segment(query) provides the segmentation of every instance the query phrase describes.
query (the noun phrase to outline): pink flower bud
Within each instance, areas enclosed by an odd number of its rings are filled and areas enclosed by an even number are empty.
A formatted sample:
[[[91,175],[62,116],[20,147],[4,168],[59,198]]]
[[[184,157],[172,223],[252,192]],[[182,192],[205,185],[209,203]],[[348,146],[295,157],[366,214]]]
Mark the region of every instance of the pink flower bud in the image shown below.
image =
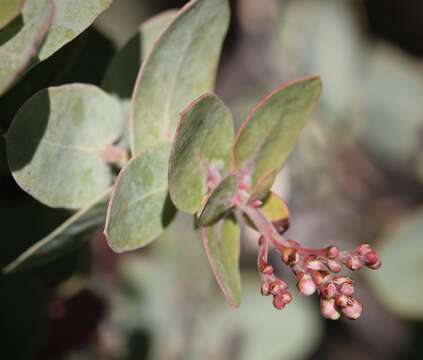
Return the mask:
[[[337,276],[333,278],[333,282],[337,285],[342,285],[344,283],[351,283],[352,285],[352,280],[350,278],[342,276]]]
[[[312,295],[316,290],[316,286],[314,282],[309,274],[303,274],[299,279],[297,286],[299,290],[303,295],[308,296]]]
[[[310,260],[306,260],[305,264],[308,269],[313,270],[320,271],[324,271],[326,268],[322,261],[316,259],[312,259]]]
[[[328,268],[333,272],[338,273],[336,272],[340,272],[342,268],[341,264],[334,260],[328,260],[327,263]]]
[[[264,296],[266,296],[270,294],[270,288],[268,283],[263,283],[261,287],[261,294]]]
[[[273,267],[270,265],[265,266],[262,270],[262,273],[268,275],[272,275],[273,273]]]
[[[346,261],[346,265],[349,269],[353,270],[357,270],[361,268],[362,266],[362,264],[359,258],[355,256],[349,256]]]
[[[327,283],[323,285],[322,284],[321,291],[322,295],[326,298],[333,298],[335,295],[337,291],[336,286],[332,283]]]
[[[327,257],[330,259],[334,259],[338,257],[339,255],[339,248],[335,246],[329,246],[327,249]]]
[[[353,295],[354,291],[354,286],[353,284],[349,282],[345,282],[339,286],[339,292],[344,295],[350,296]]]
[[[375,251],[371,251],[365,255],[366,265],[373,265],[379,262],[379,258],[378,254]]]
[[[382,263],[379,259],[379,261],[373,264],[369,265],[366,266],[371,269],[376,270],[380,268],[382,264]]]
[[[284,248],[281,255],[282,260],[285,264],[289,266],[293,266],[298,263],[299,260],[299,256],[298,252],[295,248]]]
[[[355,251],[360,255],[365,255],[371,251],[373,251],[371,246],[368,244],[362,244],[358,246]]]
[[[286,304],[281,296],[275,295],[273,298],[273,304],[276,309],[280,310],[284,308]]]
[[[335,320],[339,319],[340,315],[341,314],[337,311],[335,307],[335,303],[334,299],[321,299],[320,304],[320,310],[323,317],[331,320]]]
[[[360,317],[362,313],[362,307],[361,303],[357,300],[356,299],[352,299],[352,305],[349,305],[345,307],[341,310],[344,316],[350,319],[352,319],[354,320]]]
[[[289,291],[285,291],[281,296],[283,300],[285,303],[286,304],[290,303],[291,302],[293,298],[291,293]]]
[[[335,298],[335,304],[340,307],[346,307],[348,304],[348,297],[345,295],[337,295]]]

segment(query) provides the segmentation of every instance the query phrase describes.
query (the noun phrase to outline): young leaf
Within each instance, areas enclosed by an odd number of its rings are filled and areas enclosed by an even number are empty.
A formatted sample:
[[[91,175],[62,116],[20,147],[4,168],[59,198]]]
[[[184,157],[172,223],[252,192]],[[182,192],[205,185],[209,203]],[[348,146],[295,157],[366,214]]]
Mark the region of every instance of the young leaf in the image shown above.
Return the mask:
[[[169,190],[172,200],[178,209],[190,213],[195,213],[200,207],[203,199],[210,187],[210,182],[216,181],[227,172],[230,162],[231,150],[234,134],[232,115],[218,97],[212,94],[205,94],[198,98],[182,113],[171,151],[169,166]]]
[[[216,222],[223,214],[233,207],[233,197],[236,191],[237,185],[237,178],[233,175],[229,175],[222,180],[217,187],[213,189],[206,199],[200,212],[198,218],[198,224],[201,226],[209,226]]]
[[[377,243],[380,250],[380,256],[383,262],[383,271],[367,272],[366,276],[379,300],[391,311],[403,317],[415,320],[418,319],[423,320],[423,304],[421,300],[423,295],[423,289],[421,285],[421,281],[423,274],[422,260],[423,256],[422,238],[423,228],[423,210],[420,210],[403,222]]]
[[[22,268],[26,269],[43,264],[53,260],[89,240],[104,222],[106,214],[107,206],[106,200],[110,194],[111,189],[97,199],[91,204],[79,210],[47,236],[35,243],[7,266],[3,270],[4,273],[8,273],[13,272]]]
[[[19,15],[21,10],[24,3],[24,0],[2,0],[0,12],[0,30],[7,25]]]
[[[320,95],[321,85],[319,77],[308,77],[281,86],[262,99],[249,114],[238,132],[233,149],[233,164],[236,169],[248,172],[251,176],[251,185],[253,186],[262,181],[263,177],[274,171],[279,171],[294,146],[301,131],[305,125]]]
[[[40,49],[38,56],[38,61],[43,61],[67,43],[74,39],[78,35],[82,32],[111,4],[112,0],[54,0],[55,10],[54,19],[46,37],[45,41]]]
[[[193,0],[183,7],[175,18],[161,35],[140,69],[136,82],[132,99],[131,122],[131,147],[133,154],[137,154],[149,147],[165,142],[171,142],[178,122],[178,113],[184,109],[190,101],[202,94],[213,89],[217,64],[224,36],[228,27],[229,17],[229,8],[227,0]]]
[[[289,210],[286,204],[280,196],[272,192],[270,192],[267,197],[263,201],[263,203],[260,209],[263,214],[266,218],[272,222],[278,232],[281,233],[285,232],[289,226]],[[249,219],[249,218],[245,216],[247,224],[256,229],[254,225]]]
[[[110,202],[104,231],[109,245],[116,252],[133,250],[144,246],[156,239],[173,218],[175,212],[167,194],[167,180],[168,160],[170,149],[170,144],[164,144],[145,151],[130,161],[118,176]]]
[[[111,186],[112,174],[105,158],[107,148],[120,136],[122,129],[122,118],[120,105],[117,100],[92,85],[80,84],[71,84],[42,90],[28,100],[17,113],[5,137],[9,164],[15,179],[22,188],[42,203],[52,207],[79,208],[87,205],[106,191]]]
[[[54,9],[51,0],[27,0],[23,6],[21,15],[17,17],[5,27],[0,30],[0,96],[4,93],[16,80],[23,72],[31,60],[37,53],[37,51],[43,40],[51,24]]]
[[[226,299],[230,306],[234,308],[239,307],[241,300],[241,281],[239,267],[240,245],[240,228],[233,216],[228,216],[211,226],[202,228],[203,240],[209,262],[215,276],[216,280]]]
[[[175,10],[169,10],[161,13],[146,21],[140,26],[138,31],[123,47],[112,60],[108,68],[102,83],[102,87],[108,92],[117,94],[121,99],[128,99],[131,97],[136,77],[140,67],[147,54],[151,49],[160,34],[175,16],[177,11]]]

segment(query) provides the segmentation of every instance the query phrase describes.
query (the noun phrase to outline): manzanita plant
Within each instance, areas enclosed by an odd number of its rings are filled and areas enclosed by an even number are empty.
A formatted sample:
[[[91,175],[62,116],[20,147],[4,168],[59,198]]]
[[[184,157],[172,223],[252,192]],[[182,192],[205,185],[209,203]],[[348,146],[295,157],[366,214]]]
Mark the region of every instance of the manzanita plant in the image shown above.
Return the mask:
[[[74,84],[48,88],[37,93],[22,106],[5,136],[9,162],[14,178],[23,189],[41,202],[52,207],[77,209],[74,215],[52,233],[35,244],[5,268],[6,272],[40,263],[58,255],[90,236],[102,222],[107,212],[104,231],[108,244],[117,253],[141,248],[155,240],[173,219],[176,209],[194,215],[203,237],[205,250],[219,286],[231,307],[239,307],[241,300],[241,283],[239,267],[241,221],[258,231],[258,269],[261,281],[261,294],[273,297],[273,305],[278,309],[284,308],[293,299],[286,282],[276,276],[268,260],[269,249],[274,248],[280,255],[281,261],[293,271],[300,293],[307,296],[316,293],[320,296],[321,312],[326,319],[338,319],[341,314],[351,319],[359,318],[363,307],[355,297],[352,279],[339,274],[343,266],[353,270],[366,266],[372,269],[380,268],[381,261],[370,245],[364,244],[351,251],[341,251],[334,245],[319,250],[303,247],[299,242],[283,237],[289,226],[289,213],[286,203],[270,189],[276,176],[286,161],[319,98],[321,90],[320,78],[316,76],[305,77],[280,86],[263,98],[251,111],[235,136],[231,112],[213,91],[218,60],[229,21],[229,8],[227,0],[192,0],[180,10],[162,13],[145,23],[112,62],[103,82],[104,91],[92,85]],[[20,64],[18,70],[0,72],[4,90],[23,70]],[[22,13],[34,11],[39,1],[27,0]],[[49,19],[49,7],[42,7],[36,12],[41,19]],[[40,60],[50,53],[47,40],[39,50]],[[133,56],[139,47],[142,51],[141,56]],[[8,19],[0,19],[0,24],[6,23]],[[44,34],[43,25],[37,31]]]

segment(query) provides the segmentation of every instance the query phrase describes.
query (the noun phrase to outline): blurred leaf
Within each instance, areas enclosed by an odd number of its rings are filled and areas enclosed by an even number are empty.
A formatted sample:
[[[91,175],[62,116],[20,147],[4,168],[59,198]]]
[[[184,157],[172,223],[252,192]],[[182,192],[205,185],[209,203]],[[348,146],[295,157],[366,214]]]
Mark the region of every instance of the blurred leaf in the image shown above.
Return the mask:
[[[422,245],[423,225],[423,209],[414,214],[391,231],[383,238],[378,243],[377,249],[383,262],[382,268],[374,272],[366,272],[366,276],[379,300],[391,311],[401,316],[411,319],[418,319],[423,320],[423,303],[421,300],[423,296],[423,288],[420,286],[423,275],[423,249]]]
[[[209,181],[211,177],[219,177],[226,174],[230,163],[232,142],[234,137],[233,119],[230,112],[217,96],[209,93],[198,98],[182,113],[172,148],[169,165],[169,189],[172,200],[178,209],[188,213],[194,213],[200,208],[201,203],[209,188]]]
[[[39,52],[38,57],[39,61],[43,61],[50,56],[64,45],[73,39],[82,32],[111,4],[112,0],[53,0],[55,7],[55,14],[52,23],[45,40]]]
[[[193,0],[183,7],[175,18],[160,37],[142,66],[136,82],[132,99],[131,130],[131,148],[134,155],[149,147],[165,142],[171,142],[178,122],[178,114],[194,99],[204,93],[213,89],[216,69],[223,40],[229,21],[229,8],[227,0]]]
[[[47,236],[35,243],[7,266],[3,270],[4,273],[9,273],[22,268],[29,268],[40,265],[55,259],[61,255],[68,252],[73,249],[88,241],[104,222],[106,214],[107,206],[105,200],[109,195],[111,191],[108,191],[93,203],[75,213],[51,233]]]
[[[217,282],[225,297],[230,306],[234,308],[239,307],[241,300],[241,280],[239,267],[240,247],[240,228],[233,216],[229,216],[210,226],[202,229],[203,241],[209,261]]]
[[[276,89],[261,100],[252,110],[238,132],[235,142],[233,152],[234,166],[241,171],[246,171],[251,174],[251,181],[253,186],[260,182],[266,176],[273,171],[279,171],[295,144],[300,133],[311,114],[313,108],[319,98],[321,87],[320,79],[316,77],[309,77],[285,84]]]
[[[360,139],[368,151],[383,164],[391,169],[395,168],[405,171],[409,174],[410,162],[418,152],[423,128],[423,107],[421,99],[423,92],[423,71],[420,65],[395,48],[378,45],[373,51],[369,59],[369,66],[366,74],[366,85],[364,89],[366,97],[365,108],[365,120]]]
[[[207,226],[211,225],[217,221],[223,214],[233,207],[233,203],[232,199],[236,191],[237,183],[237,179],[235,175],[229,175],[223,179],[216,188],[215,187],[205,200],[202,208],[199,212],[198,219],[198,224],[201,226]]]
[[[22,13],[0,31],[0,96],[18,79],[32,59],[37,53],[38,48],[41,44],[51,24],[53,13],[53,3],[49,0],[27,0],[22,9]]]
[[[17,114],[6,135],[6,141],[9,164],[15,179],[22,188],[42,203],[52,207],[79,208],[87,205],[106,191],[111,184],[112,176],[111,171],[104,157],[104,150],[121,136],[122,118],[120,105],[115,99],[94,86],[83,84],[71,84],[58,87],[53,87],[40,91],[24,104]]]
[[[128,41],[112,60],[103,79],[102,86],[107,92],[116,94],[121,98],[126,99],[131,97],[136,78],[141,65],[146,56],[151,49],[160,34],[176,15],[176,10],[169,10],[156,15],[145,22],[139,27],[139,31]]]
[[[0,30],[7,25],[20,14],[22,8],[25,0],[2,0],[2,2],[0,12]]]
[[[116,181],[115,186],[109,206],[105,228],[105,233],[109,246],[116,252],[133,250],[144,246],[155,240],[171,221],[175,212],[167,193],[167,181],[168,159],[170,148],[170,144],[164,144],[146,151],[134,158],[123,168]]]
[[[260,208],[261,211],[267,219],[271,221],[279,233],[281,233],[287,230],[289,226],[289,210],[286,204],[280,196],[273,192],[270,192],[268,196],[263,200],[263,204]],[[255,225],[251,221],[248,217],[245,217],[247,224],[256,229]]]
[[[270,360],[279,359],[289,360],[294,359],[303,359],[307,357],[319,342],[322,333],[321,322],[318,313],[311,305],[308,299],[298,298],[283,310],[279,311],[273,308],[266,297],[260,295],[258,279],[249,274],[244,277],[243,296],[243,305],[236,311],[215,306],[214,309],[206,309],[192,332],[195,336],[193,342],[195,347],[191,358],[214,359]]]

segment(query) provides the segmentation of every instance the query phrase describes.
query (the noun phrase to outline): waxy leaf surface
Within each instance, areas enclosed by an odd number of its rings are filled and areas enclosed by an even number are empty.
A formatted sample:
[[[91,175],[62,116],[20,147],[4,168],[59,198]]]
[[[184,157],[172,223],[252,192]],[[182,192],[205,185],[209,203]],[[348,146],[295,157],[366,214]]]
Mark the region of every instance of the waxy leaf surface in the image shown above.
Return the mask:
[[[111,191],[111,189],[91,204],[79,210],[48,235],[35,243],[7,266],[2,271],[8,273],[17,270],[30,268],[44,264],[55,259],[60,256],[90,240],[97,230],[98,231],[105,220],[107,207],[107,199]]]
[[[198,224],[201,226],[207,226],[211,225],[217,221],[226,212],[233,207],[233,198],[236,192],[237,186],[237,177],[233,175],[229,175],[222,180],[219,185],[215,187],[205,200],[205,201],[201,210],[198,217]]]
[[[169,165],[169,189],[172,200],[178,209],[190,213],[195,213],[201,206],[202,200],[207,193],[212,182],[227,173],[231,157],[231,149],[234,135],[233,120],[230,112],[220,100],[214,94],[206,94],[196,100],[182,113],[173,144]]]
[[[54,9],[51,0],[27,0],[23,6],[21,15],[17,17],[5,27],[0,30],[0,96],[18,79],[30,62],[36,55],[39,47],[42,43],[49,28],[53,17]]]
[[[24,3],[24,0],[2,0],[0,8],[0,29],[1,29],[8,24],[19,15],[22,7]]]
[[[143,61],[153,46],[158,37],[175,16],[177,12],[176,10],[170,10],[161,13],[153,17],[142,24],[137,32],[122,48],[111,61],[103,80],[102,86],[107,92],[116,94],[123,99],[128,99],[131,97],[136,78]]]
[[[90,204],[110,187],[112,179],[111,170],[105,159],[106,149],[121,136],[122,126],[122,117],[121,108],[117,100],[94,86],[83,84],[71,84],[58,87],[52,87],[38,92],[23,105],[16,115],[6,135],[6,142],[9,165],[16,181],[24,190],[41,202],[51,207],[80,208]]]
[[[168,196],[167,176],[170,145],[164,144],[145,151],[130,161],[122,170],[117,179],[111,200],[110,200],[105,229],[105,233],[109,245],[114,251],[119,252],[133,250],[144,246],[156,239],[172,219],[175,212]]]
[[[241,301],[241,280],[239,267],[240,247],[240,228],[233,215],[220,220],[215,224],[208,227],[202,228],[203,240],[210,265],[213,271],[218,284],[230,306],[235,308],[239,306]]]
[[[112,1],[113,0],[54,0],[55,10],[54,18],[45,40],[38,54],[38,60],[41,61],[47,58],[86,29],[104,10],[108,8]]]
[[[285,84],[276,89],[260,101],[250,113],[238,132],[233,151],[233,164],[236,169],[247,172],[251,175],[251,185],[253,186],[260,182],[268,174],[280,170],[294,146],[319,97],[321,89],[320,79],[316,77],[309,77]]]
[[[227,0],[193,0],[181,9],[176,17],[161,35],[146,59],[138,75],[132,99],[131,124],[131,149],[135,155],[147,148],[165,142],[171,142],[179,119],[178,114],[194,99],[204,93],[213,89],[215,80],[215,74],[222,44],[229,23],[229,8]]]

